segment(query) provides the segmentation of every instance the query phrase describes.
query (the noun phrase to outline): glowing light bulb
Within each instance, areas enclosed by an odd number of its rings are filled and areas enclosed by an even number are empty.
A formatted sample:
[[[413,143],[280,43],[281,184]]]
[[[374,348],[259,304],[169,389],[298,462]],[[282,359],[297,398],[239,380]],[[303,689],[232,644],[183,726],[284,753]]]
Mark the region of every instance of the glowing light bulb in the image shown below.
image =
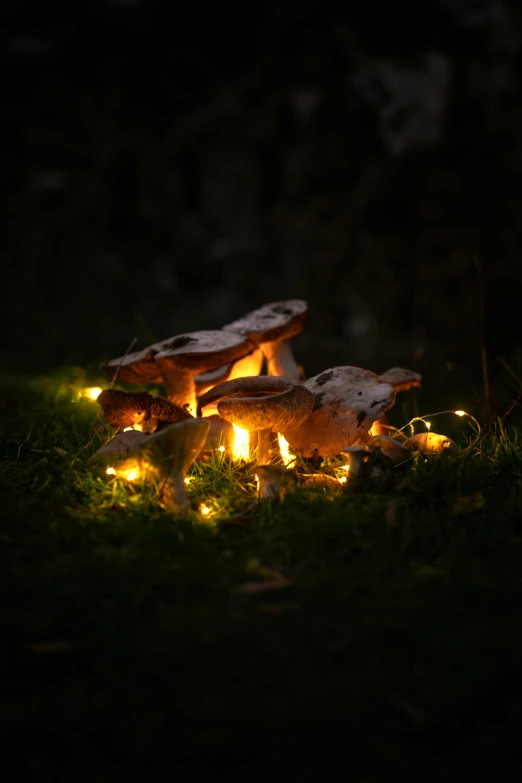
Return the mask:
[[[101,393],[102,391],[103,390],[99,387],[89,387],[91,388],[86,388],[84,391],[84,396],[92,400],[96,400]]]
[[[424,422],[427,429],[430,430],[431,428],[431,422],[426,421]]]
[[[278,433],[278,443],[281,456],[284,466],[287,467],[291,463],[295,461],[295,457],[291,454],[289,445],[287,441],[281,433]]]
[[[138,475],[138,471],[136,470],[131,470],[133,471],[129,471],[126,477],[128,481],[132,481],[136,479]]]
[[[234,432],[233,459],[236,460],[248,460],[250,455],[250,434],[248,430],[241,428],[234,424],[233,426]]]
[[[218,451],[223,452],[225,452],[225,447],[226,446],[222,445],[218,447]]]
[[[210,513],[210,509],[205,505],[203,503],[200,507],[200,510],[203,515],[207,515]]]
[[[109,467],[106,469],[106,473],[109,475],[115,475],[116,473],[115,469],[113,467]]]
[[[346,483],[347,479],[346,475],[338,478],[338,482],[341,484]]]
[[[456,415],[461,417],[467,415],[465,411],[461,410],[457,410],[453,412],[456,414]]]

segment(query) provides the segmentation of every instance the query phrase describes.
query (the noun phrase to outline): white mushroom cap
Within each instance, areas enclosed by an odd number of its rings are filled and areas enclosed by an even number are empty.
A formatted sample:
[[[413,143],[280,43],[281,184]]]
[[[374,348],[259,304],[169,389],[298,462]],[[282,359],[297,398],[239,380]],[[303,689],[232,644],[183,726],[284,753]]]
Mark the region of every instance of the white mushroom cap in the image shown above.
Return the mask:
[[[417,451],[423,455],[454,454],[458,452],[457,444],[451,438],[430,431],[425,433],[419,433],[412,436],[404,442],[404,446],[412,451]]]
[[[395,466],[399,465],[412,458],[410,450],[397,440],[385,435],[376,435],[367,442],[370,448],[377,446],[380,448],[382,453],[390,459]]]
[[[378,376],[371,371],[351,366],[331,368],[302,384],[314,394],[315,402],[313,414],[300,426],[282,433],[292,448],[306,457],[320,456],[325,457],[333,456],[368,432],[373,422],[382,416],[384,412],[391,408],[395,400],[395,392],[392,386],[381,382]]]

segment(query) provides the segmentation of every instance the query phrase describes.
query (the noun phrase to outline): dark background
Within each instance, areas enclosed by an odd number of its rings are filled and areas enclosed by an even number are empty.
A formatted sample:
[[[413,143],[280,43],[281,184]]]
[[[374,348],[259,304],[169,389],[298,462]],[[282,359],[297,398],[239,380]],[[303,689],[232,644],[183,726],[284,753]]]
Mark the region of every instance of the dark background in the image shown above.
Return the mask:
[[[456,406],[481,397],[479,276],[472,260],[475,253],[482,263],[486,298],[486,336],[495,405],[502,406],[511,393],[500,356],[516,368],[521,281],[522,149],[522,4],[505,0],[434,0],[412,3],[366,0],[362,3],[293,2],[162,2],[141,0],[53,3],[12,1],[1,13],[4,52],[3,127],[7,134],[3,172],[4,219],[1,365],[5,371],[44,371],[67,362],[95,368],[101,358],[121,355],[135,336],[138,348],[184,331],[217,327],[268,301],[289,297],[307,298],[311,310],[307,332],[296,340],[296,354],[309,376],[336,364],[358,364],[379,372],[398,363],[421,371],[440,403]]]

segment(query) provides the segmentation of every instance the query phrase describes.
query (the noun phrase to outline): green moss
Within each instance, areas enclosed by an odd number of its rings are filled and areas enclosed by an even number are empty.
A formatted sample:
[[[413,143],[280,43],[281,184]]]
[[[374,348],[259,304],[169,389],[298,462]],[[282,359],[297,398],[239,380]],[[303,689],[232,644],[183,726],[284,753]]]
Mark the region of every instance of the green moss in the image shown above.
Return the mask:
[[[213,723],[213,731],[181,729],[185,763],[196,748],[210,750],[245,732],[247,747],[254,741],[247,727],[255,721],[274,743],[284,722],[313,718],[349,721],[355,760],[370,749],[370,738],[378,736],[384,753],[398,760],[412,753],[410,731],[422,739],[442,731],[465,742],[496,736],[499,721],[508,726],[520,686],[519,663],[522,634],[522,455],[516,431],[485,437],[462,458],[421,460],[397,475],[390,487],[351,489],[299,486],[280,504],[252,508],[256,488],[252,464],[235,467],[219,452],[192,467],[189,491],[194,511],[175,518],[160,508],[155,487],[121,482],[87,462],[101,441],[91,433],[98,406],[69,392],[70,376],[44,380],[4,379],[2,395],[3,421],[0,444],[1,502],[2,645],[13,694],[7,723],[44,738],[52,731],[74,748],[81,738],[93,759],[99,751],[97,735],[109,726],[115,745],[128,743],[143,761],[160,740],[170,719]],[[28,753],[35,764],[43,763],[51,751],[37,742]],[[460,432],[450,433],[464,446],[466,430],[460,422]],[[201,502],[212,510],[207,518],[198,513]],[[271,579],[278,589],[261,589]]]

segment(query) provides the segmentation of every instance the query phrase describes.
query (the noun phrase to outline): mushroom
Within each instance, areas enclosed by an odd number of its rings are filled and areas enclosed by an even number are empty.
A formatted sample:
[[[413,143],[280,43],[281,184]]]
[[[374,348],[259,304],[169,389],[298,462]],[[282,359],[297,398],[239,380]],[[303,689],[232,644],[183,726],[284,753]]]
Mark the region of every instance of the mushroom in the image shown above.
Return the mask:
[[[164,398],[152,395],[146,392],[130,392],[112,389],[106,389],[98,396],[97,401],[103,409],[103,422],[120,431],[130,428],[136,428],[149,433],[162,428],[168,424],[192,418],[190,413]]]
[[[260,348],[267,361],[267,374],[271,376],[279,376],[296,380],[300,380],[300,371],[290,348],[290,338],[301,332],[306,322],[308,311],[307,303],[302,300],[284,300],[271,303],[249,313],[237,320],[224,326],[224,330],[244,335]]]
[[[421,388],[422,375],[416,372],[404,368],[394,367],[379,375],[380,382],[391,384],[396,392],[400,392],[409,390],[413,388]]]
[[[458,448],[455,442],[449,437],[432,432],[414,434],[404,442],[404,446],[412,451],[416,451],[425,456],[429,455],[454,454],[458,452]]]
[[[421,374],[401,367],[394,367],[381,374],[379,378],[381,382],[390,384],[394,389],[396,393],[409,390],[413,388],[420,388],[422,380]],[[373,435],[386,434],[389,429],[387,417],[385,413],[372,427],[372,431]]]
[[[390,458],[383,453],[376,449],[372,450],[360,445],[353,445],[342,449],[341,453],[347,455],[350,472],[350,476],[357,480],[361,480],[370,479],[371,481],[382,482],[387,480],[390,476],[393,468],[393,464]],[[353,482],[350,483],[353,489]]]
[[[203,447],[211,424],[207,420],[191,418],[187,420],[171,424],[160,431],[148,436],[144,436],[144,439],[115,470],[116,475],[137,465],[140,474],[146,477],[151,474],[156,475],[162,480],[161,495],[164,505],[170,510],[175,511],[179,509],[186,510],[188,505],[185,483],[186,473],[193,461],[197,458]]]
[[[99,367],[112,378],[117,371],[120,382],[131,384],[141,384],[164,383],[169,401],[195,412],[196,407],[195,376],[226,364],[251,352],[253,347],[248,338],[236,333],[218,330],[216,331],[198,331],[184,334],[152,345],[139,352],[131,353],[120,358],[104,362]]]
[[[200,396],[212,388],[219,383],[229,380],[233,380],[240,377],[256,376],[260,374],[264,357],[260,348],[255,350],[233,363],[196,377],[195,379],[197,396]]]
[[[261,466],[269,461],[270,435],[272,431],[278,432],[300,426],[310,415],[314,405],[314,395],[303,385],[281,377],[257,376],[228,381],[218,385],[201,397],[198,402],[198,416],[204,407],[212,403],[217,403],[218,412],[223,419],[251,432],[258,432],[258,462]]]
[[[302,385],[314,394],[315,404],[311,416],[300,425],[282,431],[283,435],[293,449],[306,457],[327,457],[336,455],[345,447],[351,445],[358,439],[366,436],[373,422],[392,406],[395,400],[395,390],[388,384],[382,383],[376,374],[368,370],[350,366],[331,368],[307,381]]]
[[[411,458],[411,451],[398,441],[397,440],[385,435],[377,435],[370,438],[367,444],[369,448],[380,447],[381,452],[391,460],[394,466],[397,466],[402,464]]]
[[[144,433],[136,430],[132,430],[125,432],[121,432],[117,434],[94,453],[89,460],[89,462],[103,462],[109,459],[114,460],[120,460],[124,458],[146,437]]]
[[[280,466],[258,465],[255,469],[258,480],[258,496],[259,500],[283,500],[286,491],[297,484],[297,475],[295,471]]]
[[[356,444],[357,445],[352,445],[342,449],[341,453],[347,455],[350,476],[359,476],[363,473],[365,465],[370,461],[371,453],[366,447]]]

